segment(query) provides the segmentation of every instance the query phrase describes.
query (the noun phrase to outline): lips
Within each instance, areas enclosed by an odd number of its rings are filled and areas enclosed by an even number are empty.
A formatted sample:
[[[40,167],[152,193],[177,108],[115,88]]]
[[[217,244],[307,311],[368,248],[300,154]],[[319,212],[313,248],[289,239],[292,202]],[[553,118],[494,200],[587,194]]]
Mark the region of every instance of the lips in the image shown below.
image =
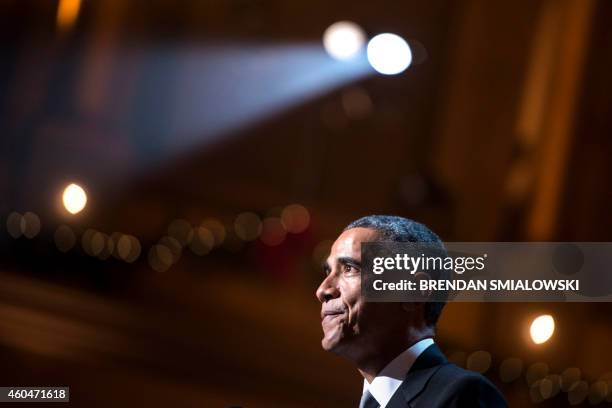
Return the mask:
[[[336,316],[342,315],[346,314],[344,310],[326,310],[321,312],[321,317],[324,321],[326,318],[330,319]]]

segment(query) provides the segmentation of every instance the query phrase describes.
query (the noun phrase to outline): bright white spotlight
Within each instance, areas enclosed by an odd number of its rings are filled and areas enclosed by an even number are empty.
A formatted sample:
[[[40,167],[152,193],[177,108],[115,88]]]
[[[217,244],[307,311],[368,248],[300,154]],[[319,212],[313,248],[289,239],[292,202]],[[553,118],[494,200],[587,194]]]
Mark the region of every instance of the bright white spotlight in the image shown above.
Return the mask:
[[[412,53],[408,44],[404,39],[397,35],[389,33],[384,33],[376,36],[369,41],[367,48],[367,57],[370,64],[377,72],[386,75],[394,75],[403,72],[412,63]]]
[[[535,344],[541,344],[549,340],[553,334],[555,329],[555,323],[553,317],[550,315],[542,315],[534,319],[530,327],[530,333],[532,340]]]
[[[63,203],[66,210],[71,214],[75,214],[83,210],[87,202],[87,196],[83,188],[78,185],[73,183],[66,187],[63,193]]]
[[[355,23],[347,21],[342,21],[333,24],[326,29],[323,38],[323,43],[326,50],[331,57],[338,60],[346,60],[355,57],[362,49],[364,45],[366,36],[363,30]]]

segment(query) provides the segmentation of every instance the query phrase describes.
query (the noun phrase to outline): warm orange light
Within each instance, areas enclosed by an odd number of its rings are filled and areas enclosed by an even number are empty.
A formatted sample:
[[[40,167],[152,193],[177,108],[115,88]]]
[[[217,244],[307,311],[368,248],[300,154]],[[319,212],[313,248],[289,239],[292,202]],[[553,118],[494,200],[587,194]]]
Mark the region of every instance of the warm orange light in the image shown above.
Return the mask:
[[[83,188],[76,184],[72,183],[65,188],[62,198],[65,209],[71,214],[75,214],[83,210],[87,202],[87,196]]]
[[[281,221],[286,231],[293,233],[300,233],[304,231],[308,228],[310,221],[310,215],[307,209],[301,205],[297,204],[293,204],[288,206],[282,211],[281,216]]]
[[[79,11],[81,3],[81,0],[60,0],[58,7],[57,16],[57,24],[59,29],[64,30],[70,29],[74,24],[78,16]]]
[[[555,329],[555,325],[554,318],[550,315],[542,315],[534,319],[530,327],[530,333],[532,341],[536,344],[541,344],[547,341],[551,338],[553,334]]]

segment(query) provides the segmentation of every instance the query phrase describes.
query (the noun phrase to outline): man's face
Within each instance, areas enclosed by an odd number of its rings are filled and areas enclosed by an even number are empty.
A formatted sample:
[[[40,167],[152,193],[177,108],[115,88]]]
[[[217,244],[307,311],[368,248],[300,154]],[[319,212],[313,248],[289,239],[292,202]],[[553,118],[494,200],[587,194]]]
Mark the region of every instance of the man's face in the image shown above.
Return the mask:
[[[375,241],[379,238],[375,230],[367,228],[354,228],[343,232],[334,243],[324,266],[325,278],[317,290],[316,295],[322,305],[321,314],[324,336],[322,340],[322,345],[325,350],[344,354],[351,351],[346,349],[360,340],[368,337],[376,331],[377,326],[388,320],[388,308],[383,312],[382,304],[370,303],[365,303],[361,296],[361,243]]]

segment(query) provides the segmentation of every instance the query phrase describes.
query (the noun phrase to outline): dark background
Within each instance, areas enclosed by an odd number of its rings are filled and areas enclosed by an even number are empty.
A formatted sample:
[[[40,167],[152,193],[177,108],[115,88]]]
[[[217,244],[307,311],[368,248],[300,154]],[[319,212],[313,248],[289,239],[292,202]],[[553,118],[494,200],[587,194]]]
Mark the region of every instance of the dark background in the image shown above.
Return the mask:
[[[320,350],[319,305],[313,294],[322,277],[318,262],[340,230],[353,219],[372,213],[398,214],[426,223],[446,241],[611,241],[612,120],[610,99],[612,63],[612,1],[590,0],[306,2],[273,0],[163,1],[83,0],[75,22],[58,22],[58,1],[0,0],[0,219],[0,385],[69,385],[73,406],[298,407],[357,406],[363,380],[351,365]],[[214,41],[246,44],[321,45],[322,31],[337,20],[355,20],[371,35],[386,31],[398,33],[426,51],[423,62],[392,78],[373,74],[320,93],[203,144],[196,136],[176,155],[172,147],[178,140],[172,100],[191,101],[180,66],[181,51]],[[612,307],[606,303],[455,303],[447,306],[439,325],[438,343],[456,363],[481,371],[498,385],[512,406],[606,405],[612,402]],[[171,267],[157,268],[151,254],[176,218],[197,226],[210,217],[225,227],[225,241],[205,256],[196,256],[187,245]],[[81,244],[88,228],[110,235],[116,231],[135,236],[143,249],[133,264],[109,256],[89,257]],[[263,239],[243,243],[234,231],[235,216],[248,210],[264,220]],[[540,313],[552,313],[557,325],[551,341],[535,347],[527,337],[529,322]],[[11,236],[5,224],[12,212],[34,212],[42,226],[32,238]],[[88,206],[74,217],[62,210],[59,196],[69,181],[85,186]],[[307,229],[286,234],[279,220],[286,206],[297,203],[309,212]],[[565,373],[563,390],[542,401],[541,377]],[[76,246],[65,253],[56,248],[55,231],[64,224],[76,234]],[[503,383],[499,367],[510,356],[523,362],[518,378]],[[566,369],[579,368],[580,377],[572,377]],[[144,58],[145,52],[159,52],[159,58]]]

